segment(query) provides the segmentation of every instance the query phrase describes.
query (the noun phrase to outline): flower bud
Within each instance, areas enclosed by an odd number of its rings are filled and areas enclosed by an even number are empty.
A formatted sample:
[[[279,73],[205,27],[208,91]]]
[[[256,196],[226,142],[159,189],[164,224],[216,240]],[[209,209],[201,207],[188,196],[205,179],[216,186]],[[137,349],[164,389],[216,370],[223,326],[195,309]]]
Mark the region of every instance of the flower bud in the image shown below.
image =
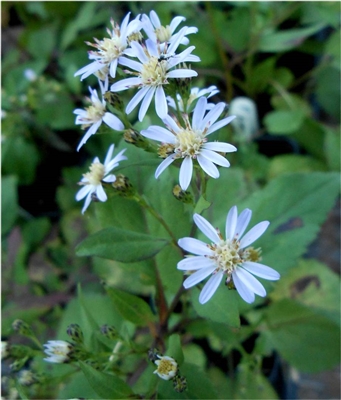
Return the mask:
[[[11,372],[16,372],[21,370],[29,359],[29,357],[24,357],[24,358],[16,360],[11,364],[10,363],[10,368]]]
[[[84,340],[84,336],[82,331],[79,325],[77,324],[72,324],[67,327],[67,333],[74,342],[82,344]]]
[[[35,336],[33,332],[31,327],[25,322],[19,319],[16,319],[12,324],[12,326],[13,330],[21,335],[29,337]]]
[[[123,137],[125,141],[145,150],[145,151],[154,153],[156,152],[156,148],[153,144],[140,134],[138,130],[132,129],[128,129],[124,131],[124,133]]]
[[[187,386],[187,381],[185,377],[178,375],[173,378],[173,386],[175,391],[180,393],[186,390]]]
[[[102,326],[101,326],[100,330],[103,335],[112,340],[117,340],[115,339],[119,338],[119,335],[116,328],[114,326],[110,326],[106,324]]]
[[[152,348],[148,350],[148,357],[150,361],[155,362],[157,359],[158,361],[159,352],[156,348]]]
[[[153,362],[159,367],[154,371],[159,377],[165,380],[169,380],[175,377],[176,374],[178,370],[178,365],[176,361],[172,358],[167,356],[162,356],[156,355],[160,359]]]
[[[193,198],[192,194],[188,191],[183,191],[179,185],[175,185],[172,192],[175,198],[186,204],[194,204]]]
[[[124,109],[124,105],[122,100],[120,96],[115,92],[107,91],[104,95],[104,99],[115,109],[121,111],[125,110]]]

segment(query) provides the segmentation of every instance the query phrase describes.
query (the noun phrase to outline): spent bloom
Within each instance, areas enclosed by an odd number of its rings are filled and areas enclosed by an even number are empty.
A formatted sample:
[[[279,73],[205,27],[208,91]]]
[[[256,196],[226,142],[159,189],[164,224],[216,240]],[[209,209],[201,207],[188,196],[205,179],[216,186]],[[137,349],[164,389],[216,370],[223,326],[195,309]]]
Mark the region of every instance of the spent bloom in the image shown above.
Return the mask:
[[[187,29],[183,28],[177,37],[167,48],[167,53],[162,53],[156,42],[147,39],[144,46],[137,42],[132,42],[129,56],[134,55],[140,61],[136,61],[125,57],[120,57],[120,63],[128,67],[133,71],[126,70],[125,72],[135,76],[120,80],[112,85],[110,90],[114,92],[122,91],[131,88],[138,88],[139,90],[129,102],[126,108],[126,113],[130,114],[141,101],[138,117],[141,122],[147,111],[154,96],[155,96],[155,109],[157,114],[160,118],[164,118],[168,112],[168,107],[164,87],[169,84],[169,79],[174,78],[188,78],[197,76],[197,72],[193,70],[185,68],[178,68],[174,69],[175,66],[188,61],[200,61],[199,57],[189,54],[194,50],[194,46],[189,47],[177,55],[174,55]]]
[[[89,51],[89,59],[94,60],[92,63],[82,68],[75,73],[75,76],[81,75],[81,80],[82,80],[107,66],[111,77],[115,78],[116,74],[117,66],[119,62],[119,58],[124,54],[129,44],[129,40],[136,40],[135,36],[138,34],[142,26],[138,16],[133,20],[129,22],[130,11],[123,20],[120,26],[111,19],[112,30],[107,29],[110,38],[105,38],[101,40],[94,38],[95,43],[85,42],[90,46],[94,47],[96,50]]]
[[[206,97],[201,97],[194,108],[191,124],[186,114],[182,115],[187,127],[182,127],[179,122],[168,116],[162,120],[168,129],[158,126],[151,126],[147,129],[141,131],[141,135],[154,140],[161,142],[159,149],[159,155],[164,159],[155,171],[155,178],[158,178],[163,171],[172,163],[178,159],[183,159],[180,169],[179,182],[182,190],[186,190],[190,183],[193,171],[193,160],[197,160],[201,168],[210,176],[214,178],[219,178],[219,171],[215,164],[226,167],[230,166],[228,160],[217,152],[225,153],[237,151],[236,147],[230,144],[221,142],[207,142],[207,137],[233,120],[235,116],[230,116],[222,119],[216,122],[223,111],[225,106],[225,103],[218,103],[205,115],[207,108],[207,101]]]
[[[141,19],[143,24],[143,29],[146,33],[149,38],[155,42],[162,44],[176,40],[179,33],[174,33],[180,23],[186,20],[186,18],[182,16],[178,16],[172,19],[170,25],[163,26],[156,12],[152,10],[149,15],[143,14]],[[185,35],[199,32],[196,27],[186,27]],[[183,36],[180,43],[184,45],[188,45],[189,41],[187,37]]]
[[[68,361],[69,359],[70,354],[73,348],[73,346],[69,343],[65,341],[61,340],[50,340],[43,346],[45,347],[44,352],[49,356],[46,358],[44,358],[45,361],[53,363],[63,363]]]
[[[205,303],[213,296],[224,276],[229,287],[235,287],[244,301],[251,304],[255,299],[255,293],[263,298],[266,294],[265,288],[253,275],[268,280],[277,280],[281,277],[278,272],[271,268],[257,262],[261,259],[260,250],[248,246],[263,234],[269,225],[269,221],[264,221],[257,224],[243,236],[245,230],[250,222],[252,211],[248,209],[243,210],[238,217],[237,207],[233,206],[226,217],[225,240],[219,230],[214,228],[207,220],[198,214],[194,214],[194,221],[200,231],[210,239],[211,243],[207,244],[197,239],[188,237],[180,239],[178,243],[181,248],[196,255],[186,257],[178,263],[177,268],[186,271],[195,271],[184,281],[183,285],[187,289],[195,285],[211,275],[201,291],[199,298],[201,304]]]
[[[81,129],[85,129],[89,128],[85,134],[77,147],[77,151],[86,143],[89,138],[97,132],[103,121],[111,128],[115,130],[120,131],[124,129],[124,125],[118,117],[111,113],[106,111],[106,102],[103,97],[100,99],[96,90],[89,87],[90,94],[91,96],[89,100],[92,104],[84,109],[75,109],[73,113],[77,115],[75,122],[76,125],[81,125]],[[107,83],[103,84],[100,80],[99,82],[101,89],[102,96],[107,90]]]
[[[120,161],[128,159],[123,154],[126,149],[121,150],[113,159],[112,157],[114,149],[114,143],[109,148],[105,159],[104,164],[100,163],[99,158],[95,157],[88,173],[83,174],[83,178],[78,184],[83,186],[76,195],[76,200],[79,201],[85,197],[85,202],[82,211],[83,214],[90,204],[91,200],[95,199],[104,202],[108,199],[101,182],[112,183],[116,181],[116,176],[112,174],[109,174],[114,168],[118,166]]]
[[[156,356],[160,359],[153,362],[157,365],[157,369],[153,372],[156,374],[161,378],[165,380],[169,380],[175,377],[176,374],[178,370],[178,365],[176,361],[172,358],[168,356],[162,356],[158,355]]]
[[[213,85],[208,88],[202,89],[196,88],[198,87],[191,88],[190,95],[186,103],[184,101],[181,97],[180,94],[177,94],[177,101],[179,109],[182,112],[188,112],[192,103],[199,98],[203,96],[207,95],[206,97],[207,99],[216,94],[220,92],[219,91],[216,86],[213,86]],[[178,109],[177,108],[175,101],[171,96],[167,96],[167,99],[168,105],[174,109]],[[212,103],[207,103],[206,108],[208,110],[212,109],[215,105]]]

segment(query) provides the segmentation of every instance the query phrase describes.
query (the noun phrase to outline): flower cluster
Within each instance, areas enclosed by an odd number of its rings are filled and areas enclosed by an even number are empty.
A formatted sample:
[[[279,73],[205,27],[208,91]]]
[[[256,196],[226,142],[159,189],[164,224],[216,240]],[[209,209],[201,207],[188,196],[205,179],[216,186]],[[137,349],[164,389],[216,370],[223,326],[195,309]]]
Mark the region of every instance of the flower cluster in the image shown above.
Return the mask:
[[[220,177],[219,168],[231,166],[225,155],[238,150],[233,144],[215,140],[212,135],[232,122],[236,117],[227,114],[227,105],[223,102],[213,103],[212,98],[220,92],[215,85],[201,89],[190,85],[192,78],[198,75],[191,67],[191,63],[199,62],[200,58],[193,53],[195,46],[189,46],[188,36],[197,32],[197,27],[180,26],[186,19],[180,16],[175,17],[169,25],[163,25],[155,12],[151,11],[149,15],[143,14],[132,20],[129,12],[120,24],[111,20],[112,28],[107,30],[109,38],[94,39],[94,43],[87,42],[94,50],[89,51],[90,63],[76,72],[75,76],[80,76],[82,80],[93,74],[98,78],[100,96],[94,88],[89,88],[91,105],[84,109],[75,109],[76,121],[86,132],[78,146],[77,151],[87,142],[90,137],[100,131],[103,123],[114,131],[124,134],[127,141],[148,151],[155,151],[162,160],[155,172],[156,180],[170,165],[179,166],[179,189],[182,195],[176,197],[182,201],[193,198],[187,190],[193,182],[193,189],[198,189],[198,181],[202,179],[202,186],[208,177],[216,179]],[[200,303],[206,303],[213,295],[224,276],[227,287],[236,289],[245,302],[252,303],[256,295],[265,296],[265,289],[255,276],[269,280],[279,279],[279,274],[271,268],[261,264],[260,250],[249,246],[264,233],[270,222],[264,221],[258,224],[243,236],[252,214],[248,208],[238,216],[236,205],[229,211],[226,222],[225,237],[206,220],[198,214],[194,214],[194,222],[212,243],[207,244],[194,238],[183,238],[178,241],[179,247],[192,254],[178,263],[178,268],[189,274],[182,285],[188,289],[211,275],[201,292],[199,299]],[[79,183],[82,187],[76,195],[76,200],[85,199],[82,214],[87,209],[91,201],[105,202],[108,198],[107,189],[115,190],[116,182],[126,182],[128,178],[112,174],[112,170],[128,157],[123,156],[125,148],[113,157],[114,145],[110,145],[103,165],[97,156]],[[137,120],[143,121],[153,101],[156,114],[165,126],[155,124],[139,131],[128,121],[128,115],[139,106]],[[168,379],[173,378],[176,370],[170,358],[163,357],[155,361],[158,366],[156,373],[165,379],[160,371],[167,370]],[[135,92],[124,107],[117,93],[135,88]],[[194,180],[196,169],[199,173]],[[157,148],[153,141],[159,142]]]

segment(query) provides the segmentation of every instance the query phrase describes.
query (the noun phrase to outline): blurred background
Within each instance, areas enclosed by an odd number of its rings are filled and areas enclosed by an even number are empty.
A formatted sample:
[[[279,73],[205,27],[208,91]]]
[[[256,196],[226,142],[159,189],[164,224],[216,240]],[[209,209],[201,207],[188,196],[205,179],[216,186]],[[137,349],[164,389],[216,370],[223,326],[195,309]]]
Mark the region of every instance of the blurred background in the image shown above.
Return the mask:
[[[47,338],[55,331],[65,306],[74,297],[77,282],[90,287],[99,281],[91,263],[75,257],[74,248],[87,233],[91,220],[80,213],[81,207],[74,198],[78,188],[77,183],[95,155],[103,157],[112,138],[107,135],[95,135],[79,153],[75,150],[84,132],[74,125],[74,108],[84,108],[84,97],[88,95],[88,86],[96,86],[96,78],[90,77],[83,83],[73,75],[79,69],[89,63],[87,52],[90,48],[83,42],[106,37],[111,17],[119,23],[129,10],[134,16],[154,9],[165,24],[178,14],[186,17],[186,25],[198,27],[200,33],[188,36],[201,62],[192,67],[200,74],[193,86],[207,87],[215,84],[220,91],[211,101],[227,101],[231,113],[238,116],[232,129],[230,141],[239,147],[236,161],[249,173],[251,185],[263,186],[274,178],[287,172],[340,171],[340,2],[71,2],[52,2],[2,2],[2,103],[1,107],[2,195],[2,341],[10,335],[12,321],[19,317],[33,323],[38,334]],[[339,274],[340,248],[340,204],[338,200],[324,225],[317,240],[308,248],[307,255],[323,262]],[[292,393],[299,398],[340,398],[339,368],[323,373],[309,376],[290,369],[287,374],[295,388]],[[158,122],[156,115],[150,115],[150,121]]]

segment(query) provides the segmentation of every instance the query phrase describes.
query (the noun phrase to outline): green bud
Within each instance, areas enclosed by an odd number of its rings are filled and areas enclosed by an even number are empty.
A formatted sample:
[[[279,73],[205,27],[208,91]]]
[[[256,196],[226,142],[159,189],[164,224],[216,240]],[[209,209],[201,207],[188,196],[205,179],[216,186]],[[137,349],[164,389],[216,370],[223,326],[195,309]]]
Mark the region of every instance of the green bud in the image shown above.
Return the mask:
[[[159,359],[159,357],[157,357],[161,355],[157,348],[152,348],[148,350],[148,359],[153,362],[154,362]]]
[[[112,340],[115,340],[119,338],[119,335],[116,328],[114,326],[110,326],[106,324],[102,326],[101,326],[100,330],[103,335]]]
[[[179,185],[174,186],[174,187],[172,192],[175,198],[180,201],[186,204],[194,204],[193,196],[192,195],[189,191],[183,191]]]
[[[116,175],[116,180],[112,184],[112,185],[118,192],[120,196],[127,197],[134,197],[135,193],[135,190],[132,184],[130,183],[129,178],[121,174],[117,174],[119,175]]]
[[[180,393],[186,390],[187,386],[187,381],[185,377],[178,375],[176,375],[173,379],[173,387],[175,391]]]
[[[149,140],[140,134],[138,130],[132,129],[128,129],[124,131],[124,133],[123,137],[125,141],[145,150],[145,151],[155,153],[156,151],[156,146],[152,144]]]
[[[82,344],[84,340],[84,336],[82,331],[79,325],[77,324],[72,324],[68,326],[66,332],[75,343],[79,343]]]
[[[124,110],[124,106],[123,102],[121,98],[117,93],[109,91],[107,91],[104,95],[104,99],[115,109],[121,111],[123,111]]]
[[[27,357],[20,359],[16,360],[11,364],[10,365],[10,369],[12,372],[16,372],[22,369],[26,363],[28,361],[29,357]]]
[[[97,361],[93,359],[88,359],[84,361],[86,364],[92,367],[97,370],[101,370],[102,369],[102,365]]]
[[[30,337],[34,337],[35,336],[33,332],[31,327],[25,322],[21,320],[17,319],[12,323],[12,327],[14,331],[24,336]]]

